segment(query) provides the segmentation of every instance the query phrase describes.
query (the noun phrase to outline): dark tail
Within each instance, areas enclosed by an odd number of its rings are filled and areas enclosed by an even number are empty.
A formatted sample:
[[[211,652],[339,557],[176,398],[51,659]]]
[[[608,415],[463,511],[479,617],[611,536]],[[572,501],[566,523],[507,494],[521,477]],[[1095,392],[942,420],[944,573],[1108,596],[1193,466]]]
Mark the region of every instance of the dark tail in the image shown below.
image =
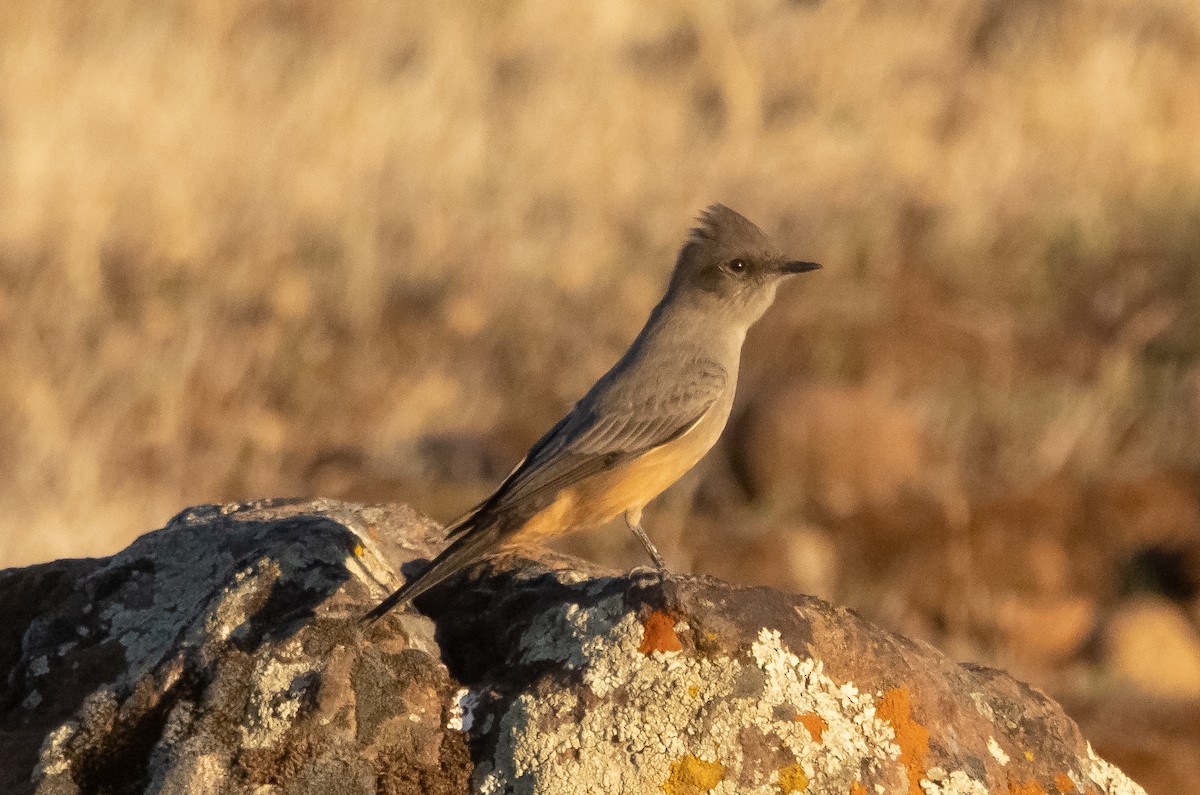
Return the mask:
[[[501,524],[493,521],[487,525],[477,524],[473,527],[461,527],[456,530],[454,542],[438,555],[424,572],[407,582],[361,618],[359,623],[370,624],[377,620],[393,608],[406,604],[484,556],[497,545],[502,535]]]

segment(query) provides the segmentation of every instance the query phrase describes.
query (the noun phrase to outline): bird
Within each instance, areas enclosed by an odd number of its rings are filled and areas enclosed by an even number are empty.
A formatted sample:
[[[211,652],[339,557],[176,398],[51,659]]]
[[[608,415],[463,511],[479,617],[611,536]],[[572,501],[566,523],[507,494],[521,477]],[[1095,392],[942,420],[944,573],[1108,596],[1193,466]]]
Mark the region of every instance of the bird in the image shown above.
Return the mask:
[[[459,571],[502,549],[539,543],[577,529],[603,524],[621,515],[661,572],[667,566],[640,524],[643,507],[694,466],[716,442],[725,427],[733,405],[742,347],[747,331],[770,308],[779,285],[790,276],[819,269],[819,263],[787,259],[758,225],[721,203],[704,210],[679,251],[666,291],[628,350],[555,425],[541,437],[491,495],[446,527],[445,549],[421,572],[361,617],[364,623],[374,622],[394,608],[408,603]]]

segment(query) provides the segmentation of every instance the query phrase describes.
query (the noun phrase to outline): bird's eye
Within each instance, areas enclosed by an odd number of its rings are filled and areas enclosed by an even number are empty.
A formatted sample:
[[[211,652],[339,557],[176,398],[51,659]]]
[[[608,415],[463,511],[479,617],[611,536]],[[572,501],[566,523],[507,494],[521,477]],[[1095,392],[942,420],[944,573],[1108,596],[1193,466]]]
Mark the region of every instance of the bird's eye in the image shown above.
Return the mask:
[[[746,262],[741,258],[730,260],[727,266],[730,271],[736,274],[743,272],[746,268]]]

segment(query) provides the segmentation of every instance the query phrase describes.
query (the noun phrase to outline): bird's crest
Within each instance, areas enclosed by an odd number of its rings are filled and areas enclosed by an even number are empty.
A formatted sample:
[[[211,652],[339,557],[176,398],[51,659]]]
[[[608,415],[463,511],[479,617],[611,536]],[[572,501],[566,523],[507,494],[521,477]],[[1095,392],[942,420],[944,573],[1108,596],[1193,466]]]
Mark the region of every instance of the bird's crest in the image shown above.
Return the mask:
[[[696,243],[709,243],[724,247],[739,244],[760,245],[767,242],[767,235],[743,215],[720,204],[712,204],[697,218],[698,224],[691,232],[690,239]]]
[[[769,244],[765,234],[760,228],[739,213],[720,203],[715,203],[703,211],[698,218],[698,225],[690,231],[689,242],[714,244],[722,248],[744,246],[759,248]]]

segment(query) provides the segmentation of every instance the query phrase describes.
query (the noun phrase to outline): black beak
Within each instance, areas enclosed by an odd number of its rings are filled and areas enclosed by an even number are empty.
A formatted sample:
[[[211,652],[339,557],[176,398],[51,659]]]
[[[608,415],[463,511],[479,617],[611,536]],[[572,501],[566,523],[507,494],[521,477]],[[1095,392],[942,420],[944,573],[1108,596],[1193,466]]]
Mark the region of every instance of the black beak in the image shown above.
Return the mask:
[[[781,269],[784,273],[791,274],[797,274],[821,269],[822,265],[813,262],[799,261],[788,261],[783,263]]]

